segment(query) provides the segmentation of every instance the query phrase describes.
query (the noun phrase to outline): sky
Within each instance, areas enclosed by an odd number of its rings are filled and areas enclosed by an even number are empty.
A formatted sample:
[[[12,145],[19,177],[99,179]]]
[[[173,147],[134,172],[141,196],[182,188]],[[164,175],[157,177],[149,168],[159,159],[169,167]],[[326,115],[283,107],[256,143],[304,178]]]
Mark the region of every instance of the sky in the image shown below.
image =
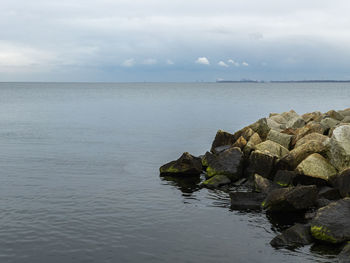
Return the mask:
[[[0,81],[102,81],[113,82],[172,81],[179,82],[252,79],[265,80],[350,79],[350,1],[346,0],[282,0],[175,0],[0,0]]]

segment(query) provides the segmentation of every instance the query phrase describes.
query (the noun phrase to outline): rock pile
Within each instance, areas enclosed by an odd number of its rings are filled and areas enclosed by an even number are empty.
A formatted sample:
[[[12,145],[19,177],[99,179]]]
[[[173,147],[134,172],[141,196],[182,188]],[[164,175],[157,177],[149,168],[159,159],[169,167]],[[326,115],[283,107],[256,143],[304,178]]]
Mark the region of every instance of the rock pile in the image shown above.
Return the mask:
[[[184,153],[179,159],[166,164],[160,167],[160,175],[180,177],[205,175],[205,179],[200,186],[212,189],[228,190],[232,184],[241,184],[252,191],[238,192],[230,192],[232,209],[262,209],[270,213],[283,213],[298,212],[307,213],[309,222],[303,225],[298,224],[288,229],[271,241],[272,246],[295,246],[308,244],[312,242],[321,242],[346,245],[350,239],[350,108],[339,111],[332,110],[325,113],[315,112],[299,115],[293,110],[279,114],[273,113],[267,118],[263,118],[252,124],[234,133],[219,130],[216,135],[210,151],[199,157],[195,157],[188,153]],[[349,254],[349,244],[338,259],[348,263],[343,259],[345,254]]]

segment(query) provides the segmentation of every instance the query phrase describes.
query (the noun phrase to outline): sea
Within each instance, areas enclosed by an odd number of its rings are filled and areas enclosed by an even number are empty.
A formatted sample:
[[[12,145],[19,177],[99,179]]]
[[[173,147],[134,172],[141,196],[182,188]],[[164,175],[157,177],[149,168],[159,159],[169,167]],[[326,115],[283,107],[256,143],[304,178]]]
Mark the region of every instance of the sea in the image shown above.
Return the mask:
[[[321,245],[314,245],[291,249],[275,249],[268,243],[287,226],[262,212],[231,211],[228,193],[199,188],[199,179],[190,180],[159,177],[159,166],[177,158],[185,151],[198,156],[208,151],[218,129],[233,132],[275,112],[279,113],[293,109],[300,114],[315,111],[325,112],[332,109],[338,110],[350,107],[350,83],[23,83],[0,83],[0,262],[26,263],[151,262],[231,262],[239,263],[270,262],[336,262],[337,249]]]

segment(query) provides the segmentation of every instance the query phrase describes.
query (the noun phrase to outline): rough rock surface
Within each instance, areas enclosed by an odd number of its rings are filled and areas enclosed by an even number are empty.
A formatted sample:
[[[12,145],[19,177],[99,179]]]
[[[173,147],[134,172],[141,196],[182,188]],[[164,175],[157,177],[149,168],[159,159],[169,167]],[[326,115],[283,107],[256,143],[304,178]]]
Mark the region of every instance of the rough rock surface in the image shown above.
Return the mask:
[[[333,165],[334,166],[340,171],[341,171],[349,167],[350,167],[350,125],[343,125],[334,129],[330,142],[330,160]]]
[[[260,210],[261,208],[261,203],[267,195],[261,193],[241,192],[232,192],[231,194],[230,192],[231,205],[231,209],[236,210]]]
[[[231,145],[236,141],[236,139],[234,135],[230,133],[226,132],[222,130],[218,130],[216,134],[215,138],[212,144],[211,151],[211,152],[216,153],[215,148],[222,146]]]
[[[333,186],[337,189],[342,197],[350,197],[350,168],[348,168],[341,173],[333,177],[332,182]]]
[[[192,156],[187,152],[186,152],[182,154],[182,155],[178,160],[170,162],[160,167],[160,174],[163,175],[176,175],[180,176],[189,175],[198,175],[202,173],[202,163],[200,158]]]
[[[258,174],[254,174],[254,190],[257,192],[267,193],[270,190],[272,186],[271,181],[263,177]]]
[[[277,159],[277,157],[267,152],[262,152],[257,150],[252,152],[250,156],[248,161],[248,165],[246,171],[246,175],[249,176],[247,177],[252,176],[256,173],[266,178],[271,179],[272,179],[273,174],[273,170]]]
[[[277,143],[281,145],[287,149],[289,149],[293,136],[273,130],[270,130],[270,131],[267,136],[267,140],[269,140]]]
[[[269,140],[267,140],[255,146],[255,149],[258,150],[262,152],[268,152],[273,155],[277,157],[277,158],[281,158],[285,156],[289,153],[288,149],[277,143]]]
[[[231,181],[227,176],[223,175],[216,175],[208,179],[202,183],[203,186],[208,188],[213,189],[217,188],[221,186],[229,184]]]
[[[295,182],[295,181],[298,175],[295,171],[282,170],[278,170],[275,175],[273,183],[281,187],[284,187],[291,186],[296,183]]]
[[[348,243],[348,244],[344,246],[343,250],[341,252],[338,256],[338,263],[350,263],[350,243]]]
[[[296,247],[310,244],[314,241],[313,240],[310,229],[310,225],[297,224],[293,226],[284,231],[279,235],[274,238],[270,243],[272,246],[277,247]]]

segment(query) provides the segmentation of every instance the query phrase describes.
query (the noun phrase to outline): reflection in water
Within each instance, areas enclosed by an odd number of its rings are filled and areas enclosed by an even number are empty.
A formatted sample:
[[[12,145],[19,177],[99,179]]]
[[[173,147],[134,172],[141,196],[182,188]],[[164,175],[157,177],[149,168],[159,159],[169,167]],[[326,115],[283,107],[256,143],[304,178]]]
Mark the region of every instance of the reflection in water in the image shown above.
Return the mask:
[[[187,196],[185,197],[190,197],[193,193],[197,191],[201,188],[199,185],[201,181],[200,177],[198,176],[188,176],[184,177],[178,176],[162,176],[161,179],[167,183],[165,184],[168,184],[174,186],[178,189],[184,194]]]
[[[286,213],[266,213],[266,216],[272,226],[271,227],[273,231],[282,231],[292,226],[296,223],[306,223],[304,213],[302,213],[292,212],[288,213],[284,212]]]

